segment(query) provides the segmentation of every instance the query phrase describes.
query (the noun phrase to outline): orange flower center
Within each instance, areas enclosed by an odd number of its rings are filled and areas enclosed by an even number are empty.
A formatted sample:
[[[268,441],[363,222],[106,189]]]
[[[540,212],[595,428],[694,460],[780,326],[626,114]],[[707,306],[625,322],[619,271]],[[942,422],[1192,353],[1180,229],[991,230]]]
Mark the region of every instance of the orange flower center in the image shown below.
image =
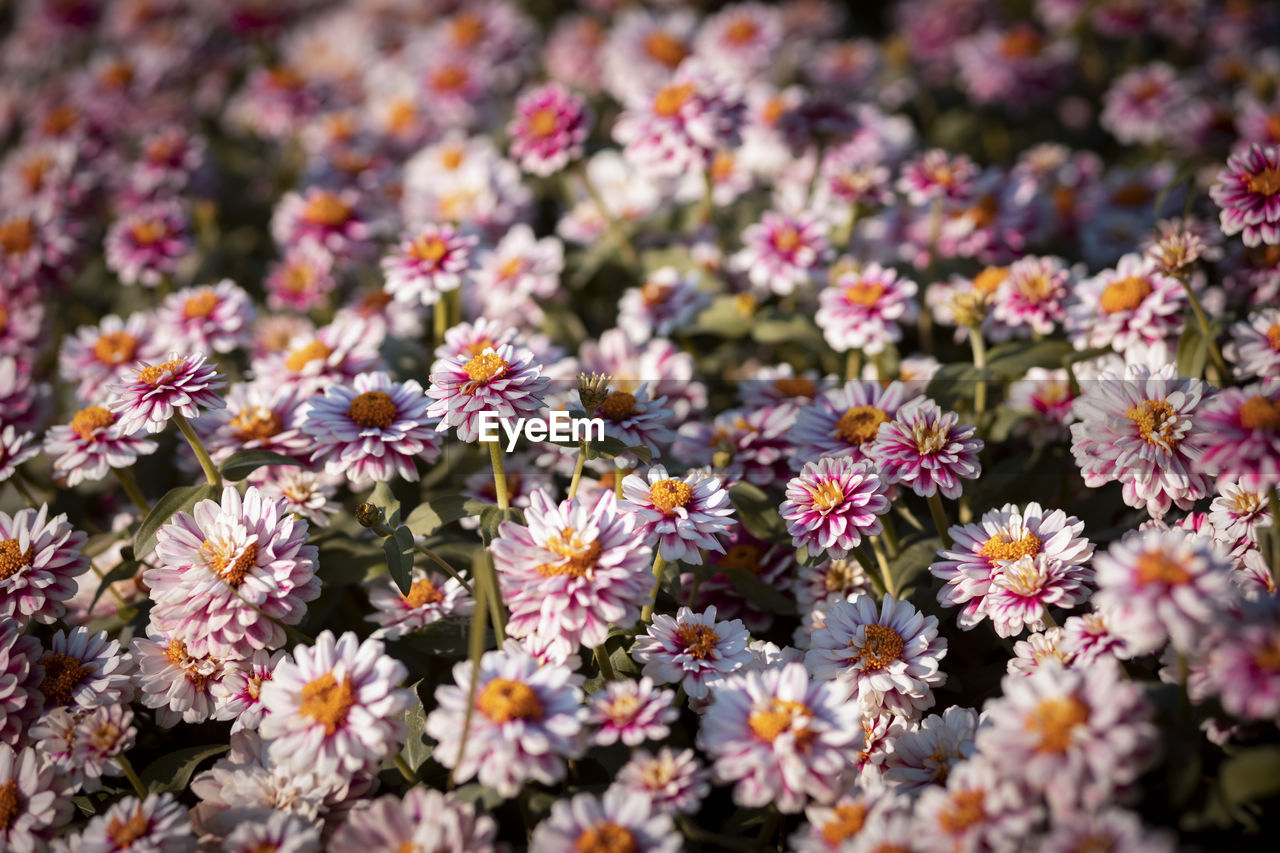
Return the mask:
[[[672,117],[678,114],[684,105],[692,96],[695,88],[690,84],[680,84],[664,87],[655,97],[653,103],[654,112],[659,116]]]
[[[1280,399],[1273,400],[1260,395],[1255,395],[1248,398],[1240,407],[1240,416],[1242,427],[1253,430],[1263,430],[1271,432],[1280,431]]]
[[[563,558],[561,562],[538,565],[537,571],[544,576],[548,577],[566,575],[576,578],[581,578],[590,574],[597,564],[602,548],[598,541],[583,542],[573,528],[564,528],[548,540],[544,547]]]
[[[116,817],[110,821],[107,830],[107,834],[113,841],[117,849],[128,849],[135,842],[145,837],[150,832],[150,822],[139,807],[126,821]]]
[[[1280,323],[1275,323],[1270,326],[1266,332],[1265,335],[1271,347],[1275,350],[1280,351]]]
[[[1151,284],[1144,278],[1132,276],[1115,281],[1107,286],[1100,297],[1100,305],[1103,311],[1109,314],[1135,310],[1153,291]]]
[[[684,646],[684,652],[695,659],[702,660],[710,659],[714,654],[720,638],[712,626],[694,623],[679,623],[676,630],[676,634]]]
[[[832,481],[828,481],[817,486],[808,488],[814,507],[819,511],[826,512],[843,504],[845,499],[844,489],[838,484]]]
[[[109,426],[115,422],[115,416],[106,408],[99,406],[91,406],[77,412],[70,424],[71,430],[85,440],[96,441],[96,432]]]
[[[446,66],[436,71],[431,78],[431,84],[433,89],[444,92],[454,92],[464,87],[470,79],[469,75],[465,69],[455,66]]]
[[[352,215],[352,208],[335,193],[327,191],[313,193],[307,201],[302,213],[302,218],[309,223],[316,225],[328,227],[337,227],[349,221]]]
[[[140,246],[151,246],[161,241],[167,235],[168,230],[164,222],[157,220],[148,220],[131,226],[130,234],[134,242]]]
[[[209,318],[218,305],[219,301],[214,289],[205,288],[190,296],[185,302],[183,308],[183,315],[185,319],[204,318]]]
[[[642,300],[647,307],[654,307],[662,304],[666,302],[669,296],[671,288],[663,284],[656,282],[646,282],[641,289],[641,294]]]
[[[99,335],[93,346],[94,356],[103,363],[114,366],[133,360],[139,343],[136,338],[126,332],[109,332]]]
[[[596,410],[597,414],[613,421],[621,421],[632,416],[635,412],[637,402],[635,396],[625,391],[611,391]]]
[[[30,160],[20,164],[18,171],[28,191],[32,194],[38,193],[44,186],[46,177],[51,170],[54,164],[52,157],[41,154],[33,156]]]
[[[529,131],[535,136],[543,138],[552,136],[556,131],[559,123],[556,111],[550,108],[542,108],[535,111],[528,120]]]
[[[681,480],[668,478],[654,483],[650,488],[650,500],[654,507],[667,515],[672,515],[677,508],[686,507],[692,498],[693,494],[692,488]]]
[[[802,745],[813,737],[807,725],[813,716],[812,709],[800,702],[773,698],[768,709],[756,711],[751,714],[748,721],[749,726],[755,735],[761,740],[772,743],[785,732],[793,729],[797,741]]]
[[[168,660],[175,665],[180,666],[185,666],[189,660],[189,656],[185,642],[175,639],[169,642],[165,650],[165,655]]]
[[[78,112],[72,107],[68,105],[63,105],[51,111],[45,118],[43,125],[43,129],[46,133],[56,136],[63,134],[76,124],[80,117]]]
[[[1166,400],[1145,400],[1129,408],[1126,415],[1136,426],[1140,437],[1150,445],[1158,445],[1170,449],[1178,445],[1178,440],[1174,435],[1177,423],[1177,414]]]
[[[810,380],[803,377],[782,377],[774,381],[774,388],[785,396],[811,398],[816,395],[816,385]]]
[[[450,29],[453,42],[459,47],[470,47],[479,42],[486,32],[485,20],[479,15],[471,12],[460,12],[451,20]]]
[[[725,40],[731,44],[738,45],[745,44],[753,40],[759,31],[756,24],[751,18],[744,16],[734,21],[725,31]]]
[[[225,545],[204,540],[200,548],[205,556],[211,570],[225,581],[231,587],[238,588],[244,581],[252,569],[256,567],[257,543],[249,543],[238,554],[228,553]]]
[[[904,639],[893,629],[883,625],[873,624],[864,627],[864,639],[858,658],[864,665],[864,670],[882,670],[900,658],[905,646]]]
[[[734,156],[731,152],[722,150],[716,153],[708,169],[710,176],[715,183],[721,183],[728,180],[733,174],[736,162]]]
[[[1182,585],[1190,582],[1192,576],[1184,564],[1175,559],[1164,550],[1151,550],[1143,553],[1136,559],[1137,581],[1143,585],[1157,583],[1168,585]]]
[[[980,553],[993,566],[999,561],[1015,561],[1025,556],[1035,556],[1041,552],[1042,541],[1030,531],[1025,531],[1019,539],[1013,540],[1007,533],[999,532],[994,535],[982,546]]]
[[[247,442],[256,440],[264,441],[278,435],[282,428],[282,420],[275,412],[266,407],[254,406],[242,410],[230,421],[229,425],[240,442]]]
[[[655,31],[648,36],[644,43],[644,49],[649,56],[670,69],[674,69],[688,56],[688,49],[681,41],[662,31]]]
[[[1250,192],[1256,193],[1268,197],[1280,194],[1280,168],[1274,167],[1269,167],[1246,178],[1246,184]]]
[[[485,686],[477,700],[477,706],[491,721],[502,724],[515,720],[541,720],[544,714],[544,707],[536,692],[528,685],[522,682],[504,678],[494,678]]]
[[[868,282],[861,279],[855,282],[845,286],[843,292],[845,300],[852,305],[859,305],[870,308],[876,305],[885,292],[885,286],[878,282]]]
[[[963,790],[952,795],[950,802],[940,812],[938,818],[940,827],[949,834],[958,834],[983,821],[986,817],[984,806],[985,793],[981,790]]]
[[[147,366],[139,370],[137,374],[138,380],[152,386],[156,386],[163,380],[170,377],[186,364],[184,359],[179,358],[160,364]]]
[[[45,697],[48,704],[55,707],[65,706],[71,704],[73,691],[93,670],[83,664],[80,659],[62,653],[52,652],[41,658],[40,662],[44,669],[45,674],[39,686],[39,690]]]
[[[386,429],[396,421],[398,413],[397,408],[389,393],[382,391],[367,391],[356,396],[350,403],[347,414],[350,419],[364,428]]]
[[[455,146],[450,146],[442,151],[440,155],[441,159],[441,163],[446,170],[451,171],[457,170],[461,165],[465,158],[465,152],[462,148]]]
[[[0,784],[0,832],[6,832],[22,812],[24,802],[17,781],[7,781]]]
[[[999,287],[1008,277],[1010,270],[1006,267],[993,267],[985,267],[973,280],[973,286],[975,290],[984,295],[993,295]]]
[[[1065,697],[1044,699],[1037,706],[1035,710],[1025,721],[1025,729],[1038,735],[1039,741],[1036,750],[1045,753],[1062,753],[1070,746],[1073,731],[1089,719],[1090,713],[1088,706],[1081,700],[1074,696]]]
[[[727,550],[725,555],[718,564],[721,569],[731,570],[736,569],[746,570],[754,574],[759,574],[761,568],[760,563],[765,551],[757,546],[744,543],[730,546]]]
[[[7,255],[19,255],[24,254],[30,250],[34,243],[34,229],[30,219],[26,217],[8,219],[0,224],[0,249]]]
[[[790,252],[796,249],[800,244],[800,235],[797,229],[788,225],[780,228],[773,234],[773,244],[780,252]]]
[[[633,834],[623,826],[610,821],[602,821],[584,829],[574,844],[575,853],[636,853],[640,849]]]
[[[470,359],[464,366],[464,370],[472,383],[484,384],[504,376],[509,368],[509,364],[495,352],[485,352]]]
[[[355,689],[350,679],[346,677],[340,684],[331,671],[305,684],[301,691],[302,699],[298,713],[313,720],[324,727],[326,736],[331,736],[344,725],[351,709],[357,702]]]
[[[1045,40],[1034,28],[1023,26],[1012,29],[1001,37],[999,50],[1007,58],[1027,58],[1038,54]]]
[[[318,360],[324,361],[333,353],[332,349],[319,340],[312,340],[306,344],[291,351],[285,361],[286,368],[296,372],[305,368],[310,362]]]
[[[440,604],[444,599],[444,595],[429,578],[423,578],[414,581],[408,594],[404,598],[407,604],[412,608],[417,609],[432,604]]]
[[[34,548],[31,544],[24,550],[20,550],[19,540],[15,538],[8,538],[0,541],[0,580],[8,579],[24,569],[32,566],[34,555]]]
[[[850,407],[837,421],[836,436],[842,440],[851,444],[862,445],[875,439],[880,425],[891,420],[885,411],[875,406],[865,405]]]
[[[821,827],[821,834],[824,841],[833,848],[854,837],[860,832],[865,824],[868,810],[866,806],[859,804],[843,804],[835,807],[831,818]]]
[[[409,256],[416,260],[437,264],[441,261],[448,252],[447,242],[436,236],[421,237],[413,241],[408,252]]]

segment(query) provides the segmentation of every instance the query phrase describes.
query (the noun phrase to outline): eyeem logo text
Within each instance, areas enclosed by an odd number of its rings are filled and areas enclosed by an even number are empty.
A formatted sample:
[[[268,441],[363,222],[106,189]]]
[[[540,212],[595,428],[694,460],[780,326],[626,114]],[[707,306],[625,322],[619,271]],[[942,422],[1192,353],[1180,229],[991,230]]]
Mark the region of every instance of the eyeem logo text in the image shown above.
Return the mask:
[[[478,436],[481,441],[499,441],[499,428],[507,438],[506,451],[512,453],[522,433],[526,440],[534,442],[546,441],[561,442],[604,441],[605,425],[601,418],[574,418],[568,411],[558,410],[550,413],[549,420],[534,418],[503,419],[494,411],[483,411],[479,413]]]

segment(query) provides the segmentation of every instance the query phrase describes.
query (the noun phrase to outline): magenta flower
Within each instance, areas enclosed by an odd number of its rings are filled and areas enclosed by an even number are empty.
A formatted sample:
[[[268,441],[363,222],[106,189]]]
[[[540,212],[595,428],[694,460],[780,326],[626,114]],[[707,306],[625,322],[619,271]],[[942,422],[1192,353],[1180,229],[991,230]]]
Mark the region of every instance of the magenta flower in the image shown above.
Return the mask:
[[[634,748],[647,740],[662,741],[670,732],[670,726],[679,716],[679,710],[673,703],[676,694],[669,690],[657,689],[652,679],[646,677],[637,681],[626,679],[606,682],[605,688],[590,697],[588,722],[595,727],[593,742],[601,747],[621,743]]]
[[[225,402],[217,393],[225,384],[213,366],[205,364],[205,355],[185,356],[171,352],[169,360],[158,364],[141,363],[132,370],[133,376],[111,387],[112,398],[108,408],[116,414],[118,426],[122,433],[131,434],[144,427],[150,433],[162,432],[176,412],[189,419],[198,418],[200,409],[215,409],[225,407]]]
[[[704,612],[696,613],[687,607],[681,607],[674,618],[670,615],[658,613],[644,635],[638,636],[631,652],[632,658],[643,666],[643,674],[662,684],[679,683],[689,696],[696,699],[706,698],[713,682],[719,683],[751,662],[752,654],[748,648],[749,636],[742,622],[738,620],[716,621],[716,607],[708,607]]]
[[[1254,492],[1261,492],[1280,487],[1280,378],[1271,378],[1243,388],[1225,388],[1206,403],[1200,417],[1205,431],[1202,441],[1205,445],[1199,468],[1211,476],[1217,476],[1219,489],[1234,484]]]
[[[156,321],[161,333],[161,343],[170,349],[188,352],[230,353],[248,342],[251,326],[256,316],[256,308],[249,294],[229,279],[224,279],[216,284],[186,289],[172,294],[166,299],[157,313]]]
[[[982,440],[974,438],[975,427],[958,425],[958,416],[953,412],[943,412],[937,404],[927,398],[919,398],[903,406],[895,419],[882,426],[867,455],[880,465],[885,481],[891,485],[901,483],[907,485],[918,495],[930,497],[937,492],[948,498],[958,498],[962,491],[962,481],[975,479],[982,473],[978,455],[983,446]]]
[[[759,222],[746,228],[741,235],[744,247],[729,260],[731,269],[745,273],[758,292],[785,295],[793,293],[798,287],[804,289],[816,283],[832,252],[826,236],[826,224],[813,215],[791,215],[766,211]]]
[[[1223,232],[1228,235],[1243,232],[1242,238],[1246,246],[1273,245],[1280,244],[1280,147],[1252,145],[1248,150],[1236,153],[1228,159],[1227,167],[1218,174],[1216,183],[1209,190],[1214,201],[1221,208],[1220,221]]]
[[[896,270],[872,263],[855,272],[844,272],[819,294],[820,306],[815,319],[829,345],[838,352],[861,351],[871,356],[883,352],[885,347],[902,339],[901,325],[913,322],[918,310],[915,297],[918,288],[915,282],[898,276]]]
[[[44,706],[44,699],[39,687],[44,677],[43,669],[37,665],[41,652],[40,641],[34,637],[23,635],[20,622],[7,621],[0,625],[0,681],[4,686],[0,699],[0,744],[13,746],[24,740],[31,726],[41,714]]]
[[[796,548],[805,547],[813,556],[824,552],[831,558],[842,558],[860,545],[862,537],[878,535],[883,528],[879,517],[889,511],[889,501],[885,495],[886,485],[868,462],[856,462],[848,456],[822,458],[805,464],[799,475],[788,481],[785,500],[779,509]]]
[[[582,155],[592,116],[583,100],[557,83],[549,83],[532,89],[522,94],[515,104],[515,114],[507,129],[511,142],[510,154],[526,172],[543,177],[551,176]]]
[[[362,259],[374,249],[375,230],[364,211],[360,193],[350,189],[337,192],[321,188],[311,188],[305,194],[290,192],[281,199],[272,217],[271,232],[277,244],[286,249],[307,242],[313,243],[330,253],[336,260],[343,261]]]
[[[76,530],[68,522],[65,514],[49,517],[49,506],[43,505],[38,509],[23,509],[11,516],[0,511],[0,616],[24,627],[32,621],[50,625],[66,613],[66,604],[76,592],[77,582],[73,579],[89,570],[89,559],[80,550],[87,538],[86,534]]]
[[[640,534],[648,541],[656,540],[663,560],[670,561],[681,560],[688,564],[702,565],[702,549],[723,553],[725,549],[718,538],[737,526],[727,492],[718,478],[692,470],[680,479],[669,477],[665,466],[655,465],[648,470],[647,478],[639,473],[631,474],[624,479],[622,509],[638,514]]]
[[[157,287],[164,278],[175,274],[179,262],[189,253],[192,247],[187,216],[178,202],[159,202],[139,209],[120,218],[109,229],[105,238],[105,255],[107,266],[126,284],[141,284],[148,287]]]
[[[478,237],[462,235],[451,225],[428,224],[400,241],[391,253],[383,258],[381,265],[386,281],[385,289],[398,302],[410,305],[434,305],[439,301],[443,293],[456,290],[462,285],[465,275],[475,266],[472,252],[478,241]]]
[[[431,374],[431,383],[426,393],[432,400],[426,415],[441,418],[436,430],[443,432],[455,427],[460,440],[470,443],[478,440],[480,412],[494,412],[501,421],[526,417],[540,410],[544,405],[541,395],[546,392],[550,384],[549,380],[541,375],[541,367],[534,363],[534,354],[527,348],[504,344],[471,357],[460,356],[436,363]]]

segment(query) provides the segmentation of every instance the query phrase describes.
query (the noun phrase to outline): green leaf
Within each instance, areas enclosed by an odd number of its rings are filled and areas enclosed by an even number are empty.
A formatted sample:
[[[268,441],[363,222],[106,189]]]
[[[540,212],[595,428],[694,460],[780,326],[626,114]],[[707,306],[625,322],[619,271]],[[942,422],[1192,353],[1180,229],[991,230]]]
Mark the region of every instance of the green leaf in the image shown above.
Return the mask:
[[[131,579],[135,576],[141,564],[136,560],[124,560],[106,574],[102,579],[86,611],[91,612],[98,601],[111,584]]]
[[[460,786],[453,791],[453,796],[463,801],[479,807],[486,811],[492,811],[504,802],[504,798],[493,789],[475,782]]]
[[[889,564],[895,587],[903,598],[910,586],[926,571],[928,566],[938,559],[938,550],[941,546],[941,539],[932,536],[925,539],[914,542],[903,549]]]
[[[190,511],[195,504],[202,500],[220,500],[221,489],[208,484],[201,484],[192,486],[179,487],[169,491],[155,504],[140,525],[135,537],[133,549],[135,558],[140,559],[145,557],[154,549],[157,530],[178,511]]]
[[[494,504],[476,500],[467,500],[466,507],[469,515],[479,516],[479,525],[482,541],[487,547],[497,535],[499,527],[503,521],[509,520],[519,524],[524,524],[523,514],[519,509],[511,508],[504,511]]]
[[[417,776],[421,776],[421,767],[431,756],[434,750],[434,744],[427,740],[425,734],[426,713],[421,701],[417,701],[405,712],[405,722],[408,734],[402,754],[405,761]]]
[[[747,482],[738,482],[729,488],[729,497],[735,508],[738,521],[754,536],[765,541],[780,541],[786,538],[786,526],[779,512],[779,504],[759,487]]]
[[[687,331],[693,334],[708,334],[731,339],[742,338],[752,331],[753,317],[751,312],[744,312],[742,302],[734,295],[722,295],[715,298],[709,307],[705,309],[698,315],[694,324]]]
[[[445,525],[457,520],[467,517],[471,514],[467,508],[468,499],[459,495],[451,495],[423,502],[412,511],[405,521],[405,525],[416,535],[423,536],[431,535]]]
[[[397,527],[393,534],[384,539],[383,546],[389,572],[402,594],[408,595],[412,585],[412,575],[415,553],[414,536],[407,526]]]
[[[760,320],[752,325],[751,334],[754,340],[762,344],[797,343],[818,348],[825,346],[822,334],[810,318],[800,314],[791,314],[784,317],[777,317]]]
[[[1227,760],[1222,766],[1220,773],[1221,790],[1228,803],[1234,805],[1268,799],[1280,793],[1280,746],[1268,745],[1245,750]]]
[[[375,485],[367,501],[381,509],[388,527],[394,529],[400,526],[400,503],[387,482],[379,481]]]
[[[1204,338],[1194,318],[1189,317],[1179,338],[1176,356],[1176,367],[1179,375],[1198,378],[1203,376],[1209,357],[1208,341]]]
[[[795,608],[794,600],[774,587],[761,581],[756,575],[746,569],[734,568],[719,570],[726,575],[740,593],[760,609],[776,613],[785,613],[794,612]]]
[[[1071,345],[1064,341],[1054,340],[1021,340],[994,346],[987,353],[987,371],[999,377],[1017,379],[1024,377],[1028,370],[1033,367],[1054,368],[1061,367],[1066,356],[1073,351]]]
[[[342,587],[358,584],[370,577],[372,570],[379,569],[385,564],[385,554],[375,545],[348,540],[334,540],[320,545],[318,574],[325,585]]]
[[[303,463],[291,457],[265,450],[249,450],[237,452],[224,461],[220,469],[222,475],[226,480],[234,482],[242,480],[258,468],[266,466],[286,466],[303,467]]]
[[[201,763],[230,749],[229,744],[204,745],[177,750],[161,757],[140,772],[139,777],[150,792],[181,791],[186,789],[197,768]]]

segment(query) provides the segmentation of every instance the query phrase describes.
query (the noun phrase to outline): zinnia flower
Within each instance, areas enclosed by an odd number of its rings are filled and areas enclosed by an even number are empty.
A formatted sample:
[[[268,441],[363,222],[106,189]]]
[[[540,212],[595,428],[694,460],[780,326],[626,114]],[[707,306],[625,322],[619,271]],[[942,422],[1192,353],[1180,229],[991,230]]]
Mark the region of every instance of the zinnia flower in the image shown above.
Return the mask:
[[[703,563],[702,548],[724,554],[724,547],[718,537],[728,532],[738,524],[727,492],[718,478],[692,470],[681,479],[671,478],[664,466],[655,465],[650,468],[646,477],[638,473],[627,476],[623,482],[623,502],[619,505],[621,509],[635,513],[639,522],[638,528],[646,540],[657,540],[659,552],[663,560],[699,565]]]
[[[590,127],[591,113],[582,99],[557,83],[549,83],[531,89],[521,95],[514,106],[514,115],[507,129],[511,142],[510,155],[527,172],[544,178],[561,170],[573,160],[581,156]]]
[[[860,351],[872,356],[879,354],[888,346],[902,340],[901,325],[914,322],[917,312],[916,295],[918,287],[914,281],[899,277],[896,270],[872,263],[858,270],[842,272],[819,294],[820,306],[814,318],[829,345],[838,352]]]
[[[536,827],[529,841],[529,853],[559,853],[570,850],[583,851],[628,851],[632,853],[676,853],[680,850],[682,837],[669,816],[653,809],[649,797],[618,789],[610,789],[600,798],[588,792],[553,802],[550,816]]]
[[[119,427],[117,415],[106,408],[94,405],[82,409],[75,414],[69,424],[50,427],[46,435],[44,450],[53,460],[54,473],[65,479],[67,487],[73,488],[83,482],[102,480],[112,468],[129,469],[139,456],[153,454],[158,446],[154,441],[123,432]]]
[[[1208,475],[1216,475],[1219,490],[1233,483],[1254,492],[1263,493],[1280,486],[1280,376],[1241,388],[1224,388],[1205,404],[1200,421],[1204,430],[1202,441],[1205,446],[1199,467]]]
[[[806,548],[811,555],[825,554],[832,558],[842,558],[860,545],[863,536],[876,536],[884,529],[880,517],[889,511],[889,499],[885,496],[886,486],[868,462],[854,462],[851,456],[822,457],[806,464],[799,474],[789,481],[780,511],[795,546]]]
[[[14,621],[23,628],[31,621],[49,624],[65,615],[66,604],[76,592],[76,577],[89,570],[89,560],[80,550],[87,538],[86,534],[75,530],[62,514],[49,518],[49,505],[42,505],[39,510],[23,509],[11,516],[0,511],[0,617]]]
[[[33,722],[40,716],[44,703],[43,696],[38,688],[44,675],[37,663],[41,653],[41,646],[38,638],[22,635],[20,624],[15,621],[0,622],[0,696],[0,744],[15,746],[23,740]]]
[[[1280,148],[1252,144],[1248,149],[1231,155],[1209,192],[1213,200],[1221,209],[1220,218],[1222,231],[1228,235],[1241,234],[1245,245],[1251,247],[1280,244]]]
[[[679,709],[673,705],[674,693],[669,690],[656,689],[652,679],[646,677],[637,681],[628,679],[608,681],[600,692],[595,693],[590,700],[588,722],[596,727],[592,741],[599,746],[609,746],[617,741],[633,748],[648,740],[661,741],[670,733],[669,725],[679,717]]]
[[[702,699],[708,695],[709,685],[742,668],[753,659],[747,647],[749,636],[740,620],[716,621],[716,609],[710,606],[703,613],[695,613],[687,607],[681,607],[674,618],[665,614],[656,614],[645,634],[638,637],[631,651],[632,658],[643,666],[643,674],[660,683],[680,683],[691,698]]]
[[[881,427],[874,442],[866,452],[880,466],[884,480],[891,485],[901,483],[907,485],[918,495],[929,497],[938,492],[949,498],[958,498],[963,490],[962,480],[977,478],[981,472],[978,454],[983,446],[982,440],[974,438],[975,427],[958,425],[958,416],[953,412],[943,412],[937,404],[926,398],[918,398],[903,406],[894,419]]]
[[[446,292],[457,290],[462,285],[464,277],[473,267],[475,262],[472,253],[479,238],[460,234],[453,226],[428,224],[405,238],[382,260],[382,269],[386,280],[385,289],[397,302],[409,305],[435,305]]]
[[[413,787],[401,798],[394,795],[383,796],[354,808],[332,838],[330,849],[358,851],[411,850],[438,851],[442,853],[493,853],[497,825],[493,819],[477,812],[475,806],[452,795],[420,787]]]
[[[0,803],[4,819],[0,824],[0,847],[20,853],[45,850],[56,830],[72,818],[74,807],[71,800],[57,784],[53,765],[34,749],[25,749],[16,752],[8,745],[0,744]]]
[[[409,635],[443,619],[470,613],[474,606],[474,601],[458,580],[418,568],[412,571],[410,591],[406,594],[402,593],[389,576],[379,577],[369,582],[369,600],[375,611],[364,618],[380,626],[371,636],[378,639],[396,639]]]
[[[132,370],[132,377],[110,387],[112,397],[108,409],[117,415],[119,428],[124,434],[131,434],[144,426],[148,433],[162,432],[176,411],[188,420],[198,418],[200,409],[220,409],[226,404],[217,392],[225,385],[214,366],[205,364],[206,355],[185,356],[172,352],[166,362],[154,364],[142,363]]]
[[[198,840],[192,826],[187,807],[178,801],[173,793],[149,794],[144,801],[134,796],[127,796],[111,805],[105,812],[92,818],[80,833],[71,840],[69,849],[86,853],[114,853],[118,851],[153,851],[157,853],[196,853]]]
[[[826,225],[813,215],[791,215],[766,211],[759,223],[747,227],[741,236],[744,247],[729,260],[729,268],[745,274],[758,291],[766,294],[772,292],[784,296],[813,285],[818,280],[822,266],[830,257],[831,249],[826,236]]]
[[[427,395],[433,399],[426,414],[441,419],[436,429],[443,432],[456,427],[459,439],[469,443],[477,441],[479,436],[479,416],[481,412],[494,412],[500,422],[528,417],[544,406],[541,396],[549,387],[549,380],[541,375],[541,368],[534,363],[534,354],[526,348],[503,344],[470,357],[461,356],[435,363]]]

